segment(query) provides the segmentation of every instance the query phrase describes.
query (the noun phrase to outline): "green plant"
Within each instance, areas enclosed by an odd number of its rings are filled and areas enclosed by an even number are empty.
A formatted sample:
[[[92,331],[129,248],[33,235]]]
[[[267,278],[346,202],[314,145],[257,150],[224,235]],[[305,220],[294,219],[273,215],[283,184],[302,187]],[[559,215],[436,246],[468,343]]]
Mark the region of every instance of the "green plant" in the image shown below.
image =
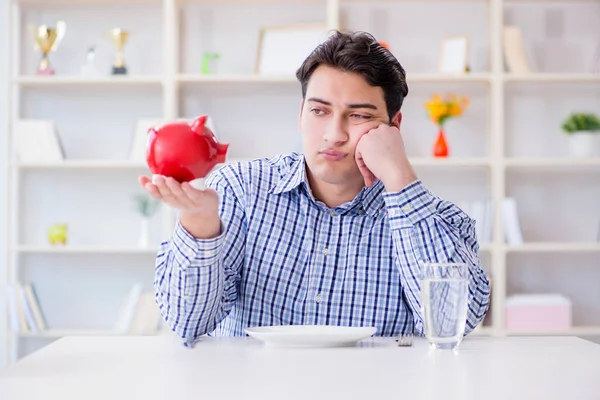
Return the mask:
[[[138,212],[145,217],[150,217],[156,210],[159,204],[159,201],[145,194],[140,194],[135,196],[136,207]]]
[[[567,134],[573,134],[577,132],[587,131],[591,132],[600,131],[600,119],[596,115],[587,113],[571,113],[563,122],[561,127],[563,131]]]

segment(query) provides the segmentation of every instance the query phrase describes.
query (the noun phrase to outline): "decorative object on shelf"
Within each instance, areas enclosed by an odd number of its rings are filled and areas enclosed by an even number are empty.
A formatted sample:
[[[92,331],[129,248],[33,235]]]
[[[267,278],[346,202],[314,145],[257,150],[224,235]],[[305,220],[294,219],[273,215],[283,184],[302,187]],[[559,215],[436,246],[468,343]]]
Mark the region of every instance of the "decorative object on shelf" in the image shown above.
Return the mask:
[[[130,151],[129,160],[135,162],[146,163],[146,158],[148,134],[150,128],[157,126],[164,122],[162,119],[156,118],[143,118],[136,121],[135,130]]]
[[[146,162],[153,174],[172,177],[179,182],[188,182],[205,177],[216,165],[225,162],[229,144],[220,143],[215,135],[206,125],[208,116],[203,115],[190,122],[172,122],[150,128],[148,133]]]
[[[560,294],[522,294],[509,296],[506,300],[505,304],[506,308],[506,329],[510,331],[517,331],[521,332],[532,331],[558,331],[567,330],[572,327],[572,301],[567,297]]]
[[[63,148],[53,121],[49,120],[24,119],[15,121],[13,129],[14,144],[17,158],[24,163],[54,162],[58,163],[63,161],[65,156]]]
[[[95,77],[102,76],[100,72],[97,68],[95,64],[96,53],[95,52],[95,47],[91,46],[86,53],[86,59],[85,63],[81,68],[81,76],[86,77]]]
[[[149,222],[150,218],[155,212],[159,205],[159,201],[154,199],[146,194],[140,194],[135,196],[136,208],[138,212],[141,216],[141,226],[140,235],[138,243],[140,247],[148,247],[149,243]]]
[[[127,68],[125,64],[124,55],[124,47],[126,43],[129,36],[129,32],[119,28],[115,28],[110,31],[110,36],[115,47],[117,51],[115,61],[112,67],[112,75],[126,75],[128,72]]]
[[[204,74],[210,74],[215,73],[215,65],[214,65],[216,60],[220,59],[220,54],[218,53],[204,53],[202,59],[201,68],[201,72]]]
[[[595,114],[589,113],[571,113],[563,122],[561,126],[562,130],[569,136],[570,146],[570,154],[575,157],[592,157],[597,156],[598,148],[598,139],[600,136],[600,120]]]
[[[531,69],[524,43],[522,33],[520,28],[516,26],[504,26],[503,31],[503,49],[507,67],[511,73],[530,73]]]
[[[442,41],[440,52],[439,66],[438,68],[440,73],[465,73],[469,71],[468,63],[469,51],[469,41],[468,37],[463,35],[464,36],[451,36],[445,37]]]
[[[7,285],[7,292],[8,314],[12,332],[23,334],[32,333],[40,333],[47,330],[47,326],[46,319],[42,311],[37,294],[32,284],[28,282],[17,282]]]
[[[63,246],[67,244],[68,238],[68,224],[64,223],[56,223],[51,225],[47,232],[49,244],[53,245],[59,245]]]
[[[468,105],[469,102],[468,98],[451,94],[447,95],[445,99],[438,94],[436,94],[424,105],[428,111],[429,117],[438,127],[438,133],[433,150],[433,155],[436,157],[447,157],[449,154],[449,147],[446,140],[444,125],[450,118],[461,116]]]
[[[515,198],[511,197],[507,197],[503,200],[501,213],[502,217],[502,222],[504,227],[505,241],[509,246],[518,246],[523,245],[524,241],[519,219],[517,203]]]
[[[330,33],[326,26],[319,24],[315,25],[294,25],[283,27],[265,27],[261,29],[259,39],[259,45],[255,73],[263,75],[294,75],[297,69],[309,54],[320,44],[329,37]]]
[[[51,27],[46,25],[37,26],[34,31],[35,49],[41,51],[42,55],[42,58],[37,70],[37,75],[54,75],[55,71],[50,64],[48,56],[50,52],[56,51],[64,36],[66,31],[66,23],[63,21],[59,21],[55,27]]]

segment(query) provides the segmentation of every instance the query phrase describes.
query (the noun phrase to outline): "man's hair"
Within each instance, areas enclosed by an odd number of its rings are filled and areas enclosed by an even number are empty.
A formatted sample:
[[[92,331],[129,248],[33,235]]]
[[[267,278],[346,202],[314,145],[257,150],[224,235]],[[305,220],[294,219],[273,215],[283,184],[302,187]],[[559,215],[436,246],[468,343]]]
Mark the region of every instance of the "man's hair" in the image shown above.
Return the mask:
[[[313,72],[321,65],[332,67],[345,72],[356,73],[362,76],[370,85],[382,87],[386,104],[388,115],[390,119],[399,111],[408,92],[405,71],[393,54],[376,40],[371,34],[364,32],[347,32],[335,31],[328,39],[315,48],[305,60],[297,71],[296,76],[302,86],[302,97],[305,98],[308,83]]]

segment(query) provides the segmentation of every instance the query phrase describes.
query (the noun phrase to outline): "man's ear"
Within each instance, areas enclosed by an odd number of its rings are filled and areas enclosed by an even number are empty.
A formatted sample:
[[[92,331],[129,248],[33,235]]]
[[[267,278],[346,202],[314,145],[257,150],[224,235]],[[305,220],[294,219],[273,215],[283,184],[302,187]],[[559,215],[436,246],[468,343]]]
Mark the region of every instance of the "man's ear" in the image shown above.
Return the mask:
[[[402,115],[400,111],[399,110],[391,120],[390,125],[391,126],[393,126],[399,129],[402,119]]]

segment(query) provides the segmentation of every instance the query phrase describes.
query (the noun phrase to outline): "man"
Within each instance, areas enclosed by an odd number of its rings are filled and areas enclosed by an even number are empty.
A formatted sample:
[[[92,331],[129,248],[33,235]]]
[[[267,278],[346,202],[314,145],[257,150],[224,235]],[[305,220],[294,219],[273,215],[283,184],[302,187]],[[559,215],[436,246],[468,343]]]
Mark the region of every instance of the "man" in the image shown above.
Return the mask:
[[[303,142],[303,154],[292,154],[228,165],[212,173],[206,180],[207,189],[201,191],[160,176],[153,185],[149,177],[140,177],[140,183],[153,196],[180,210],[175,231],[170,240],[163,243],[156,261],[155,289],[157,301],[168,326],[191,346],[202,335],[243,335],[246,327],[272,325],[306,325],[375,326],[379,336],[394,336],[404,333],[424,334],[419,273],[423,262],[466,262],[469,268],[469,303],[466,331],[470,332],[483,319],[489,304],[489,281],[480,266],[474,222],[456,206],[431,194],[417,177],[407,157],[399,129],[402,116],[400,109],[408,90],[404,70],[392,54],[368,34],[336,32],[307,58],[296,73],[302,87],[299,127]]]

